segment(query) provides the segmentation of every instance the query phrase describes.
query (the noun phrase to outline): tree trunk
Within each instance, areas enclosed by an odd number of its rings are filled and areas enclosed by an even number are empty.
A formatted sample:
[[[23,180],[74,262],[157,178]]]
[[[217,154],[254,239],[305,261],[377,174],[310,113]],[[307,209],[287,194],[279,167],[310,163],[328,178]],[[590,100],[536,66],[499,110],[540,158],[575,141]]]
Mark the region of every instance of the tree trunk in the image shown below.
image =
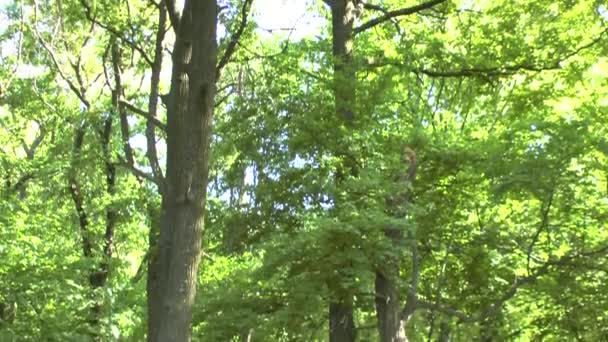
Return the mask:
[[[406,342],[405,324],[412,312],[416,300],[415,295],[418,273],[417,249],[412,249],[413,259],[412,283],[409,291],[405,310],[401,309],[401,303],[397,281],[400,277],[401,257],[387,257],[384,270],[376,270],[375,291],[375,299],[379,333],[381,342]],[[417,167],[416,153],[407,147],[403,151],[402,159],[404,167],[397,180],[403,188],[407,189],[407,183],[412,182],[415,178]],[[393,216],[404,219],[406,214],[406,207],[410,201],[408,190],[403,190],[387,200],[387,205]],[[389,227],[383,232],[398,256],[404,244],[403,231]]]
[[[162,311],[159,279],[158,246],[160,227],[160,211],[157,205],[148,202],[148,217],[150,217],[149,246],[147,268],[147,281],[146,285],[147,295],[148,325],[147,329],[148,337],[148,341],[154,341],[154,337],[158,336],[158,330],[160,326],[160,315]]]
[[[354,120],[354,109],[356,100],[355,87],[356,76],[353,61],[353,38],[354,4],[353,0],[336,0],[330,2],[332,17],[332,32],[334,67],[334,91],[336,115],[341,118],[350,126]],[[329,304],[329,342],[344,342],[355,341],[356,335],[352,302],[352,298],[340,298]],[[340,171],[338,171],[337,182],[341,182]]]
[[[168,99],[166,184],[162,196],[158,265],[159,269],[159,288],[161,309],[158,316],[159,327],[149,339],[157,342],[190,341],[191,333],[192,307],[194,303],[203,229],[203,219],[208,178],[209,146],[210,147],[215,88],[217,49],[216,36],[217,14],[216,2],[212,0],[186,0],[180,20],[172,20],[176,33],[176,39],[173,54],[173,66],[170,92]],[[174,10],[169,15],[177,19],[177,14]]]
[[[335,0],[326,2],[331,6],[332,20],[332,34],[334,66],[334,94],[336,115],[345,121],[348,126],[351,126],[355,118],[354,111],[356,101],[355,84],[356,78],[355,67],[353,63],[353,42],[354,0]],[[351,342],[356,340],[356,331],[354,323],[353,302],[352,296],[341,290],[342,296],[329,304],[329,342]],[[343,165],[337,171],[336,182],[340,183],[344,174],[340,169],[344,167],[352,173],[356,173],[353,165]]]
[[[401,318],[401,303],[399,299],[399,291],[394,282],[380,272],[376,272],[375,288],[376,294],[376,308],[379,333],[381,342],[403,342],[407,341],[405,333],[405,326],[404,322]],[[392,271],[398,274],[398,269]]]
[[[355,341],[356,337],[356,333],[353,316],[353,307],[351,303],[345,303],[331,302],[329,308],[329,318],[330,330],[329,332],[330,342],[342,342]]]

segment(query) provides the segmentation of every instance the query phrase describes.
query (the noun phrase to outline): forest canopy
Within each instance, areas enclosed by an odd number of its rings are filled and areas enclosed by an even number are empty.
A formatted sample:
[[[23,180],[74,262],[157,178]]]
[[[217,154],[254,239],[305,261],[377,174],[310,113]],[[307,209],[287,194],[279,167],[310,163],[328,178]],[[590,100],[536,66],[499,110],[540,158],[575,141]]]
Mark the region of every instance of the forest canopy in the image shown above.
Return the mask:
[[[608,7],[602,1],[496,0],[325,0],[321,1],[217,0],[0,0],[0,341],[385,341],[608,341]]]

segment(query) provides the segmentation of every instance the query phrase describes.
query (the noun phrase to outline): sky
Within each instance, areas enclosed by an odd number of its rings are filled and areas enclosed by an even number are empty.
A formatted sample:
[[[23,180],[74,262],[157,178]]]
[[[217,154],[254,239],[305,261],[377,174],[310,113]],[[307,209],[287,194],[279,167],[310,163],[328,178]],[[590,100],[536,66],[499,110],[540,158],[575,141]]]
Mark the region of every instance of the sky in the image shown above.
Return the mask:
[[[315,0],[254,0],[254,15],[262,34],[266,30],[277,30],[285,32],[284,30],[290,30],[291,34],[291,38],[297,40],[305,36],[319,32],[322,26],[326,24],[326,19],[312,13],[306,8],[315,3]]]

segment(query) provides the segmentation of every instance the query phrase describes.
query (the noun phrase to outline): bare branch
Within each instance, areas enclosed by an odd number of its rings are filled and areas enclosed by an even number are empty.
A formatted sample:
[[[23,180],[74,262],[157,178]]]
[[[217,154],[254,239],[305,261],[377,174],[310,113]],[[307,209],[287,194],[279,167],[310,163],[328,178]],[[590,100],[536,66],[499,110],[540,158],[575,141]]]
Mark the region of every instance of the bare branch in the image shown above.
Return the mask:
[[[166,132],[166,125],[157,118],[155,116],[151,116],[149,112],[146,111],[139,108],[133,104],[125,100],[121,99],[117,102],[124,106],[132,112],[141,116],[145,118],[151,122],[152,124],[161,129]]]
[[[383,16],[369,20],[369,21],[354,29],[353,33],[356,34],[355,35],[380,24],[391,19],[399,16],[403,16],[416,13],[434,6],[447,1],[448,0],[433,0],[414,6],[400,9],[398,10],[390,11]]]
[[[241,12],[241,20],[238,27],[236,31],[232,36],[230,40],[223,55],[219,60],[219,62],[216,68],[216,80],[218,80],[220,76],[222,70],[229,61],[235,51],[237,45],[246,27],[248,21],[248,17],[251,7],[253,0],[245,0],[242,7]]]

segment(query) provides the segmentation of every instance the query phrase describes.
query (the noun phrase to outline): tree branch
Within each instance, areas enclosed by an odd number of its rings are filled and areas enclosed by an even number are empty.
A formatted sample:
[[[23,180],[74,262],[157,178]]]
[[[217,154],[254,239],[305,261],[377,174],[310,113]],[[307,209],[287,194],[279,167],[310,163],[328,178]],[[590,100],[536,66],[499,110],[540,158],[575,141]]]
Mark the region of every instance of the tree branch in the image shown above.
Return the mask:
[[[141,116],[147,119],[148,120],[157,127],[164,131],[166,131],[166,125],[157,118],[155,116],[151,116],[149,112],[146,111],[139,108],[133,104],[125,100],[121,99],[117,102],[124,106],[132,112]]]
[[[138,177],[145,179],[157,185],[159,185],[158,181],[156,180],[154,176],[143,171],[139,169],[134,165],[130,164],[127,162],[123,160],[122,159],[119,163],[115,163],[114,165],[125,168],[131,171],[132,173]]]
[[[232,36],[228,44],[224,53],[220,59],[218,64],[216,68],[216,81],[220,78],[221,71],[229,61],[235,51],[237,45],[246,27],[248,21],[248,17],[251,7],[253,0],[245,0],[242,7],[241,12],[241,20],[238,27],[236,31]]]
[[[90,104],[86,98],[84,93],[71,81],[63,71],[56,56],[54,52],[42,37],[39,32],[37,27],[38,23],[37,18],[37,4],[38,3],[34,2],[34,15],[33,32],[35,36],[40,43],[47,52],[51,58],[52,62],[60,76],[68,85],[68,86],[86,108],[90,108]]]
[[[435,311],[440,312],[449,316],[453,316],[458,318],[464,322],[470,322],[474,321],[473,317],[472,317],[461,311],[441,304],[427,302],[422,300],[418,300],[417,304],[417,308],[425,310],[431,310]]]
[[[416,309],[421,309],[434,310],[452,316],[459,318],[463,322],[471,323],[481,321],[497,313],[504,303],[516,295],[517,291],[523,286],[533,283],[540,277],[548,273],[551,266],[563,266],[568,265],[577,266],[571,262],[578,258],[590,258],[597,259],[598,254],[604,256],[608,251],[608,246],[604,246],[592,251],[569,255],[564,256],[556,260],[547,260],[539,267],[534,270],[533,274],[521,278],[517,278],[509,288],[493,303],[489,305],[477,315],[468,315],[463,312],[453,308],[436,303],[431,303],[418,299]]]
[[[179,13],[176,8],[176,5],[175,0],[164,0],[165,5],[168,12],[170,21],[175,33],[179,29],[179,25],[181,20]],[[161,4],[161,11],[163,6]]]
[[[541,223],[535,233],[527,249],[527,265],[528,273],[530,269],[531,258],[534,247],[537,242],[539,238],[541,233],[547,228],[549,221],[549,212],[550,212],[554,196],[555,185],[550,191],[547,201],[541,211]]]
[[[434,6],[447,1],[448,0],[432,0],[415,6],[414,6],[388,12],[383,16],[369,20],[369,21],[354,29],[353,33],[355,35],[380,24],[391,19],[399,16],[403,16],[416,13]]]
[[[158,29],[156,33],[154,59],[151,70],[150,93],[148,100],[148,116],[153,119],[156,119],[157,113],[159,94],[160,73],[162,69],[163,49],[163,43],[166,32],[165,28],[167,19],[166,2],[161,2],[159,10]],[[156,139],[155,124],[153,120],[148,120],[145,133],[147,145],[146,155],[148,159],[155,180],[160,192],[164,193],[164,177],[158,159],[158,155],[156,145]],[[174,0],[166,0],[173,3],[174,7]],[[164,130],[166,133],[166,126]]]
[[[114,108],[118,113],[120,121],[121,134],[122,140],[123,150],[126,159],[129,164],[134,165],[135,163],[132,148],[129,141],[130,135],[130,130],[126,112],[125,110],[125,106],[119,102],[124,95],[124,89],[122,83],[122,71],[120,65],[122,56],[119,46],[115,41],[113,41],[110,48],[112,52],[112,66],[114,77],[114,81],[115,85],[112,91],[112,104]],[[104,71],[105,69],[105,62],[104,64]]]
[[[135,43],[135,42],[127,38],[116,29],[106,24],[102,23],[96,19],[93,15],[93,11],[90,5],[84,0],[79,0],[85,10],[85,15],[88,20],[106,30],[116,37],[123,41],[128,45],[137,51],[148,64],[152,66],[152,61],[143,48]]]
[[[369,59],[367,63],[369,67],[395,66],[416,74],[423,74],[430,77],[447,78],[470,77],[476,77],[511,76],[516,74],[521,71],[539,72],[553,70],[558,70],[562,69],[560,64],[567,60],[592,47],[601,41],[604,35],[608,34],[608,27],[596,37],[589,42],[580,46],[550,62],[536,64],[528,62],[524,62],[510,65],[491,67],[465,67],[460,69],[450,70],[433,70],[422,68],[409,67],[400,61],[390,60],[382,57],[378,60],[373,59]]]

